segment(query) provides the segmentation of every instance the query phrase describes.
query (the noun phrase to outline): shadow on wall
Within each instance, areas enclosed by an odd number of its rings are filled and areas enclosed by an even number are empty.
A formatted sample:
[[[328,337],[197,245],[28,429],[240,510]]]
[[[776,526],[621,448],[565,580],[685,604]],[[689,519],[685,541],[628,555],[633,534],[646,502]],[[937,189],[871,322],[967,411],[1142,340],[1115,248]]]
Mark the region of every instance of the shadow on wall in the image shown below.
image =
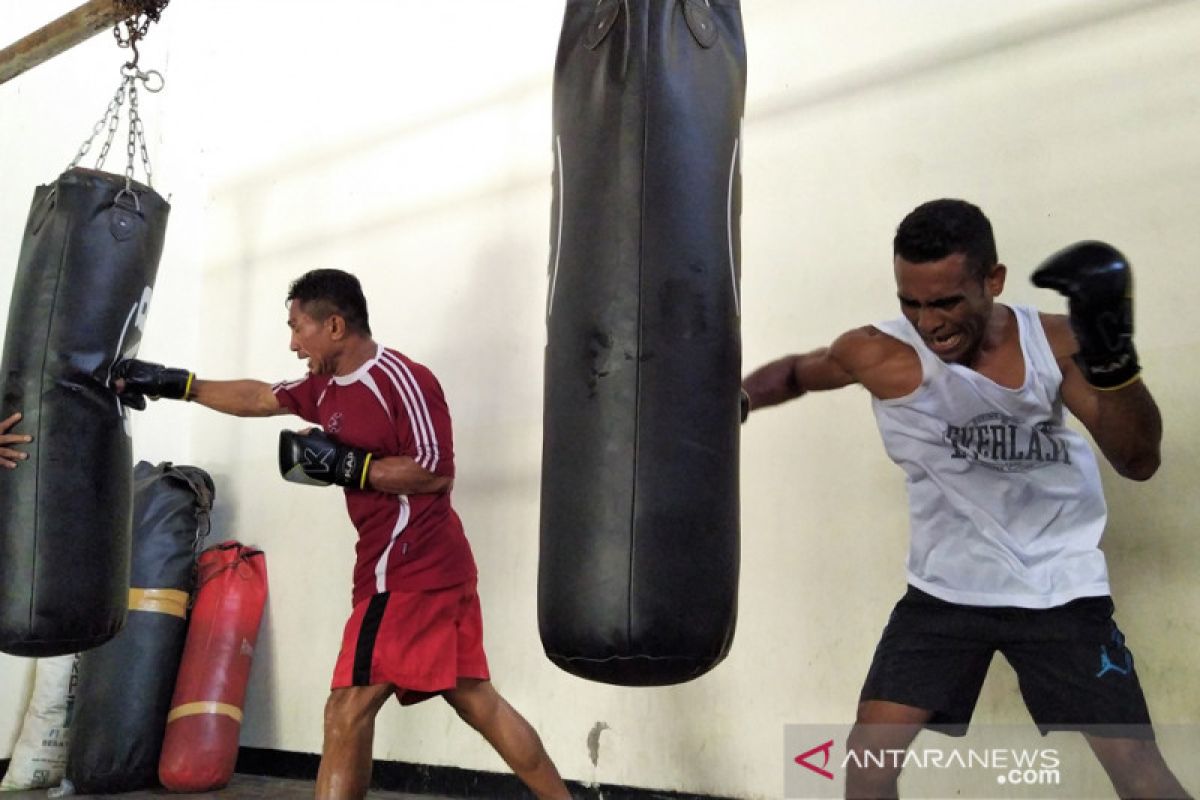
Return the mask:
[[[757,103],[747,114],[747,123],[755,123],[841,101],[860,95],[907,83],[981,59],[1052,40],[1059,37],[1105,26],[1149,13],[1159,13],[1172,6],[1187,6],[1190,0],[1161,0],[1151,3],[1132,0],[1121,5],[1093,3],[1062,9],[1055,13],[1040,13],[1033,19],[1018,22],[973,38],[960,38],[911,54],[882,62],[867,69],[852,71],[820,85],[808,86],[794,92],[780,94]]]
[[[279,681],[273,678],[276,669],[275,646],[275,634],[273,622],[273,601],[269,592],[268,594],[251,667],[244,706],[245,718],[254,720],[254,736],[256,741],[272,743],[283,741],[282,734],[278,724],[280,717],[278,698]],[[247,727],[243,723],[242,732]]]
[[[527,157],[508,170],[490,170],[486,178],[463,182],[428,199],[404,174],[388,175],[397,191],[362,192],[347,184],[346,174],[362,173],[377,157],[386,166],[416,164],[421,158],[419,143],[428,144],[431,138],[480,114],[523,113],[533,104],[548,107],[548,82],[525,82],[488,96],[376,133],[366,134],[282,160],[214,189],[213,202],[230,221],[224,258],[208,264],[208,272],[226,274],[219,305],[231,320],[246,320],[263,307],[262,298],[252,296],[265,274],[276,275],[282,262],[294,262],[288,281],[334,253],[337,261],[360,273],[380,263],[382,251],[391,251],[379,240],[423,235],[440,226],[478,237],[473,217],[488,218],[534,192],[548,194],[550,176],[549,124],[545,133],[544,160],[534,163]],[[438,372],[452,351],[467,347],[461,338],[464,327],[491,326],[502,319],[506,303],[519,302],[541,308],[540,287],[531,298],[518,297],[496,267],[525,256],[510,240],[505,239],[482,247],[477,279],[462,282],[469,291],[457,298],[437,326],[447,353],[427,350],[412,355]],[[250,348],[236,332],[232,335],[207,338],[208,363],[219,363],[228,376],[251,375]],[[278,221],[282,210],[293,208],[299,200],[311,214],[274,238],[263,232]],[[247,440],[231,434],[225,443],[231,464],[246,460]],[[539,282],[544,278],[545,256],[539,254],[528,267]],[[489,129],[479,147],[505,147]],[[422,268],[443,271],[433,252]],[[373,309],[385,301],[368,287],[368,300]],[[549,202],[537,220],[541,226],[548,224]],[[330,195],[314,191],[328,187],[341,207],[334,207]],[[375,243],[367,258],[352,256]],[[278,289],[281,320],[285,282]],[[380,335],[382,343],[404,346]],[[488,360],[472,345],[482,363]],[[206,300],[213,304],[219,299],[211,294]],[[281,321],[281,342],[287,344]],[[400,205],[406,194],[413,202]],[[479,323],[481,309],[488,319]]]
[[[274,652],[275,634],[272,622],[274,601],[269,589],[251,664],[243,709],[246,721],[242,725],[243,738],[249,721],[253,720],[253,732],[256,739],[272,742],[281,740],[278,727],[277,694],[278,682],[271,679],[275,659]],[[217,473],[212,475],[217,491],[211,514],[211,531],[204,543],[205,550],[229,540],[236,540],[245,545],[257,547],[261,544],[252,537],[240,534],[236,524],[236,510],[243,501],[237,490],[237,484],[227,473]],[[269,585],[272,559],[270,551],[265,551],[268,580]]]
[[[1148,383],[1162,410],[1164,422],[1163,462],[1158,472],[1149,482],[1137,483],[1118,477],[1109,468],[1102,471],[1110,521],[1101,544],[1107,558],[1116,609],[1115,617],[1139,655],[1138,644],[1144,642],[1147,657],[1136,664],[1143,681],[1149,685],[1146,696],[1157,721],[1194,721],[1200,713],[1200,700],[1183,677],[1193,673],[1193,650],[1178,643],[1195,641],[1200,632],[1196,614],[1195,576],[1200,569],[1200,554],[1195,545],[1195,521],[1200,514],[1200,499],[1194,489],[1190,467],[1200,459],[1200,446],[1189,436],[1173,436],[1173,432],[1195,430],[1198,421],[1192,388],[1188,382],[1154,379],[1156,365],[1176,363],[1189,357],[1182,346],[1144,361]]]

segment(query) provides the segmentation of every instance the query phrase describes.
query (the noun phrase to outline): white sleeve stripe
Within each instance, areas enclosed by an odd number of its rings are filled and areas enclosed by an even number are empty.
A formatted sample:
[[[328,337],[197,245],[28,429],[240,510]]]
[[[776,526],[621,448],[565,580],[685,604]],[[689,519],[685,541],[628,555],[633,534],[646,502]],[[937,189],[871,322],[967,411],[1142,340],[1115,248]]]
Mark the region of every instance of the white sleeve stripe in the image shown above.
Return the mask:
[[[417,413],[417,419],[424,430],[423,448],[417,452],[419,456],[418,462],[431,472],[435,470],[439,461],[439,451],[435,429],[426,404],[422,390],[406,364],[397,358],[393,357],[390,362],[398,371],[398,377],[410,390],[411,394],[415,399],[414,405],[419,405]]]
[[[379,362],[384,371],[388,375],[401,398],[404,404],[414,436],[416,451],[416,460],[419,465],[426,467],[428,448],[427,441],[429,437],[429,431],[420,415],[414,395],[413,387],[409,386],[393,363],[388,362],[381,358]]]
[[[384,410],[390,420],[394,419],[392,411],[384,399],[378,386],[371,374],[368,372],[362,376],[361,380],[366,387],[373,393],[380,403]]]
[[[385,352],[385,358],[389,358],[399,367],[410,383],[421,406],[422,418],[428,427],[429,435],[428,439],[430,450],[428,457],[431,463],[425,468],[434,471],[441,457],[435,430],[425,399],[424,394],[420,389],[419,384],[407,365],[401,360]]]
[[[434,438],[433,426],[428,417],[428,413],[418,387],[410,383],[408,378],[398,368],[394,359],[387,359],[386,355],[378,361],[400,395],[406,409],[414,435],[416,447],[416,460],[418,464],[429,471],[433,471],[437,464],[436,451],[436,444],[431,445],[430,440]]]
[[[289,381],[281,381],[272,385],[272,392],[277,393],[281,390],[289,390],[303,383],[308,380],[308,376],[300,379]]]
[[[419,454],[423,447],[422,431],[417,425],[415,419],[412,401],[407,394],[390,368],[380,361],[380,366],[391,382],[399,395],[407,413],[413,432]]]

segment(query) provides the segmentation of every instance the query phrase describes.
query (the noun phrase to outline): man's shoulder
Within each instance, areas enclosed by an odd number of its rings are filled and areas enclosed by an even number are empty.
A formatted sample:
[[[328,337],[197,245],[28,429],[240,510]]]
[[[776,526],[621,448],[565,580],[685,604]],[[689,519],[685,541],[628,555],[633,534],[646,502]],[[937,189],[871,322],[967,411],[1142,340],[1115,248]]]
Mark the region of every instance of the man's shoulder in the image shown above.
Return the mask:
[[[1062,314],[1054,314],[1042,312],[1037,313],[1052,353],[1056,359],[1072,356],[1078,349],[1078,345],[1068,317]]]
[[[916,354],[912,346],[882,330],[875,325],[866,325],[846,331],[834,341],[831,347],[832,355],[847,367],[868,367],[875,366],[887,361],[902,358],[910,358]]]
[[[911,345],[873,325],[866,325],[846,332],[836,339],[830,349],[831,357],[873,396],[882,399],[901,397],[913,392],[922,382],[922,369],[919,356]]]
[[[433,371],[426,365],[413,359],[401,352],[393,348],[383,347],[377,362],[377,366],[402,386],[415,384],[424,391],[434,388],[440,389],[440,385]]]
[[[305,373],[303,376],[293,379],[282,380],[272,385],[272,390],[276,393],[283,391],[290,391],[299,389],[302,387],[306,389],[321,389],[328,385],[332,377],[328,375],[316,375],[310,371]]]

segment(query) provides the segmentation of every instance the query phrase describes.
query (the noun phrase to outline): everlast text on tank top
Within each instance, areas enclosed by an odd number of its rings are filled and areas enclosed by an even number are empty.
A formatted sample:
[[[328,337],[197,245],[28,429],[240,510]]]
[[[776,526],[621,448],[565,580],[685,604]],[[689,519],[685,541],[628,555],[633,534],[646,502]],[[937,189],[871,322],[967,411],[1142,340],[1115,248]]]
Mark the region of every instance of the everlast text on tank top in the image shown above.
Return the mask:
[[[921,359],[922,384],[903,398],[872,401],[886,452],[906,472],[911,536],[907,567],[909,584],[948,602],[981,606],[1053,607],[1080,597],[1109,595],[1105,558],[1098,546],[1106,523],[1107,512],[1094,453],[1084,438],[1064,425],[1064,409],[1059,391],[1062,375],[1053,356],[1036,309],[1014,305],[1025,366],[1025,381],[1019,389],[1006,388],[962,365],[945,363],[928,349],[906,318],[876,324],[878,330],[911,346]]]

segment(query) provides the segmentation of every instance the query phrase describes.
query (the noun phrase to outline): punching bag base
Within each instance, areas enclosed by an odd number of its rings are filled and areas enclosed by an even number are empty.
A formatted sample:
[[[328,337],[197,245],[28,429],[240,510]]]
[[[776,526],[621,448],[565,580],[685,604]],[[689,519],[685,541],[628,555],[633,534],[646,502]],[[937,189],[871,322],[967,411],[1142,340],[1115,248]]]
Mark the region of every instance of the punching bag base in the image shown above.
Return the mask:
[[[637,687],[670,686],[688,682],[712,670],[724,658],[724,653],[707,656],[683,657],[619,656],[603,659],[564,656],[546,653],[548,659],[559,668],[579,678],[618,686]]]
[[[14,642],[7,642],[0,647],[0,652],[13,656],[27,658],[45,658],[78,653],[98,647],[113,638],[120,629],[120,625],[102,636],[69,640],[56,639],[39,641],[26,639]]]

